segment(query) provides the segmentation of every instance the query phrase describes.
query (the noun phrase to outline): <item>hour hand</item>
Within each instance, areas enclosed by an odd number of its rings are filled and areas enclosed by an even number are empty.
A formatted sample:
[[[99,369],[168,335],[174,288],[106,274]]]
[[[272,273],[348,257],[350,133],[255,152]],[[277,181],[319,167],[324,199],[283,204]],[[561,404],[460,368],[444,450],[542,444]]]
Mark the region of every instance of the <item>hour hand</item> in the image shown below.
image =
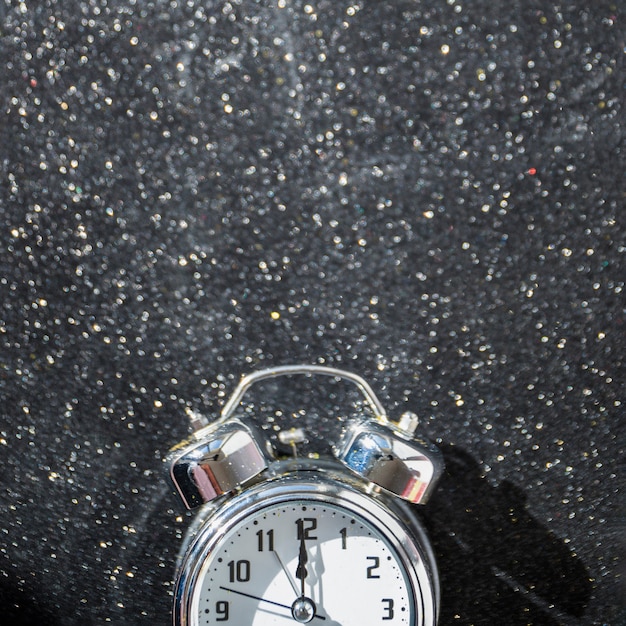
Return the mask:
[[[296,571],[296,578],[300,579],[301,583],[300,587],[301,595],[303,598],[305,594],[305,579],[307,575],[307,570],[306,565],[308,561],[308,556],[304,536],[304,532],[302,532],[300,538],[300,544],[298,564]]]

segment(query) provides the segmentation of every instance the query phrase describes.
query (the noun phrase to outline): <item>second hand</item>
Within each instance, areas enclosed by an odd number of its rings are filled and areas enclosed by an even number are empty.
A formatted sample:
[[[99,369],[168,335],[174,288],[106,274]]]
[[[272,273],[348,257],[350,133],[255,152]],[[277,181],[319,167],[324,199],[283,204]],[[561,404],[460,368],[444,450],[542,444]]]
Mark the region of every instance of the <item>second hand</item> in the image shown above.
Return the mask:
[[[287,605],[270,600],[241,591],[221,586],[220,587],[221,590],[236,594],[273,605],[291,611],[292,607]],[[326,617],[315,613],[314,617],[321,620],[326,620]]]

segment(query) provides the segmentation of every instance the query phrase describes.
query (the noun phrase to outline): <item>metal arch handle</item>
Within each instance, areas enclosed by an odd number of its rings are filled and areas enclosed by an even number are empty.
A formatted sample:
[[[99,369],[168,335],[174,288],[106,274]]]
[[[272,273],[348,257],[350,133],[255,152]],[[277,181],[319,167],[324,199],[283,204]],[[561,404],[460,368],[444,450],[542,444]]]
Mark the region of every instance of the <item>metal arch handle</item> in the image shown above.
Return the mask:
[[[299,364],[301,365],[286,365],[263,369],[243,376],[231,396],[222,409],[218,423],[223,423],[231,417],[240,403],[247,390],[254,384],[262,380],[279,376],[302,375],[310,375],[319,374],[349,381],[353,383],[359,388],[378,421],[386,426],[389,422],[385,409],[368,383],[361,377],[351,372],[332,367],[316,365]]]

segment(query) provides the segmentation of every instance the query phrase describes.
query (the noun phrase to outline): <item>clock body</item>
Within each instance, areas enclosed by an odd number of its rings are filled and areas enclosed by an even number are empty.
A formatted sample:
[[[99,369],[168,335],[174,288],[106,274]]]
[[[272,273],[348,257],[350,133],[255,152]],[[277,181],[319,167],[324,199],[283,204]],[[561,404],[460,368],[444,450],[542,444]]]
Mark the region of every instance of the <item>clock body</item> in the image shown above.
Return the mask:
[[[429,544],[412,507],[356,479],[337,463],[303,459],[275,463],[270,474],[242,491],[203,506],[188,534],[179,565],[174,616],[175,626],[211,626],[215,625],[262,626],[308,623],[324,626],[400,625],[413,626],[431,626],[436,623],[439,591],[435,562]]]

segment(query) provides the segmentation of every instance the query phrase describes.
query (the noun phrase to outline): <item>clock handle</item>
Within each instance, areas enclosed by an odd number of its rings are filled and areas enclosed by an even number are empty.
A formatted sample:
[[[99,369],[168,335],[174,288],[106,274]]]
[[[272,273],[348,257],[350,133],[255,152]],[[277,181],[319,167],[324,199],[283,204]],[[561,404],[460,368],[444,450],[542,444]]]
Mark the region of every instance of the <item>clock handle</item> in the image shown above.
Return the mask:
[[[310,376],[315,374],[324,375],[353,382],[360,389],[374,414],[377,421],[384,425],[389,425],[386,411],[370,386],[363,378],[351,372],[332,367],[316,365],[299,364],[301,365],[287,365],[264,369],[243,376],[230,398],[223,407],[218,423],[226,422],[234,413],[247,390],[254,384],[262,380],[279,376],[302,375]]]
[[[443,470],[443,459],[438,449],[427,442],[413,437],[419,420],[415,414],[408,412],[403,414],[398,422],[390,422],[384,408],[367,382],[356,374],[328,366],[299,364],[281,366],[260,370],[243,376],[230,398],[224,406],[216,425],[225,424],[232,417],[249,387],[258,381],[279,376],[319,374],[350,381],[360,389],[375,417],[374,421],[351,420],[346,426],[340,440],[333,447],[333,453],[338,460],[359,476],[404,500],[414,503],[425,503]]]

